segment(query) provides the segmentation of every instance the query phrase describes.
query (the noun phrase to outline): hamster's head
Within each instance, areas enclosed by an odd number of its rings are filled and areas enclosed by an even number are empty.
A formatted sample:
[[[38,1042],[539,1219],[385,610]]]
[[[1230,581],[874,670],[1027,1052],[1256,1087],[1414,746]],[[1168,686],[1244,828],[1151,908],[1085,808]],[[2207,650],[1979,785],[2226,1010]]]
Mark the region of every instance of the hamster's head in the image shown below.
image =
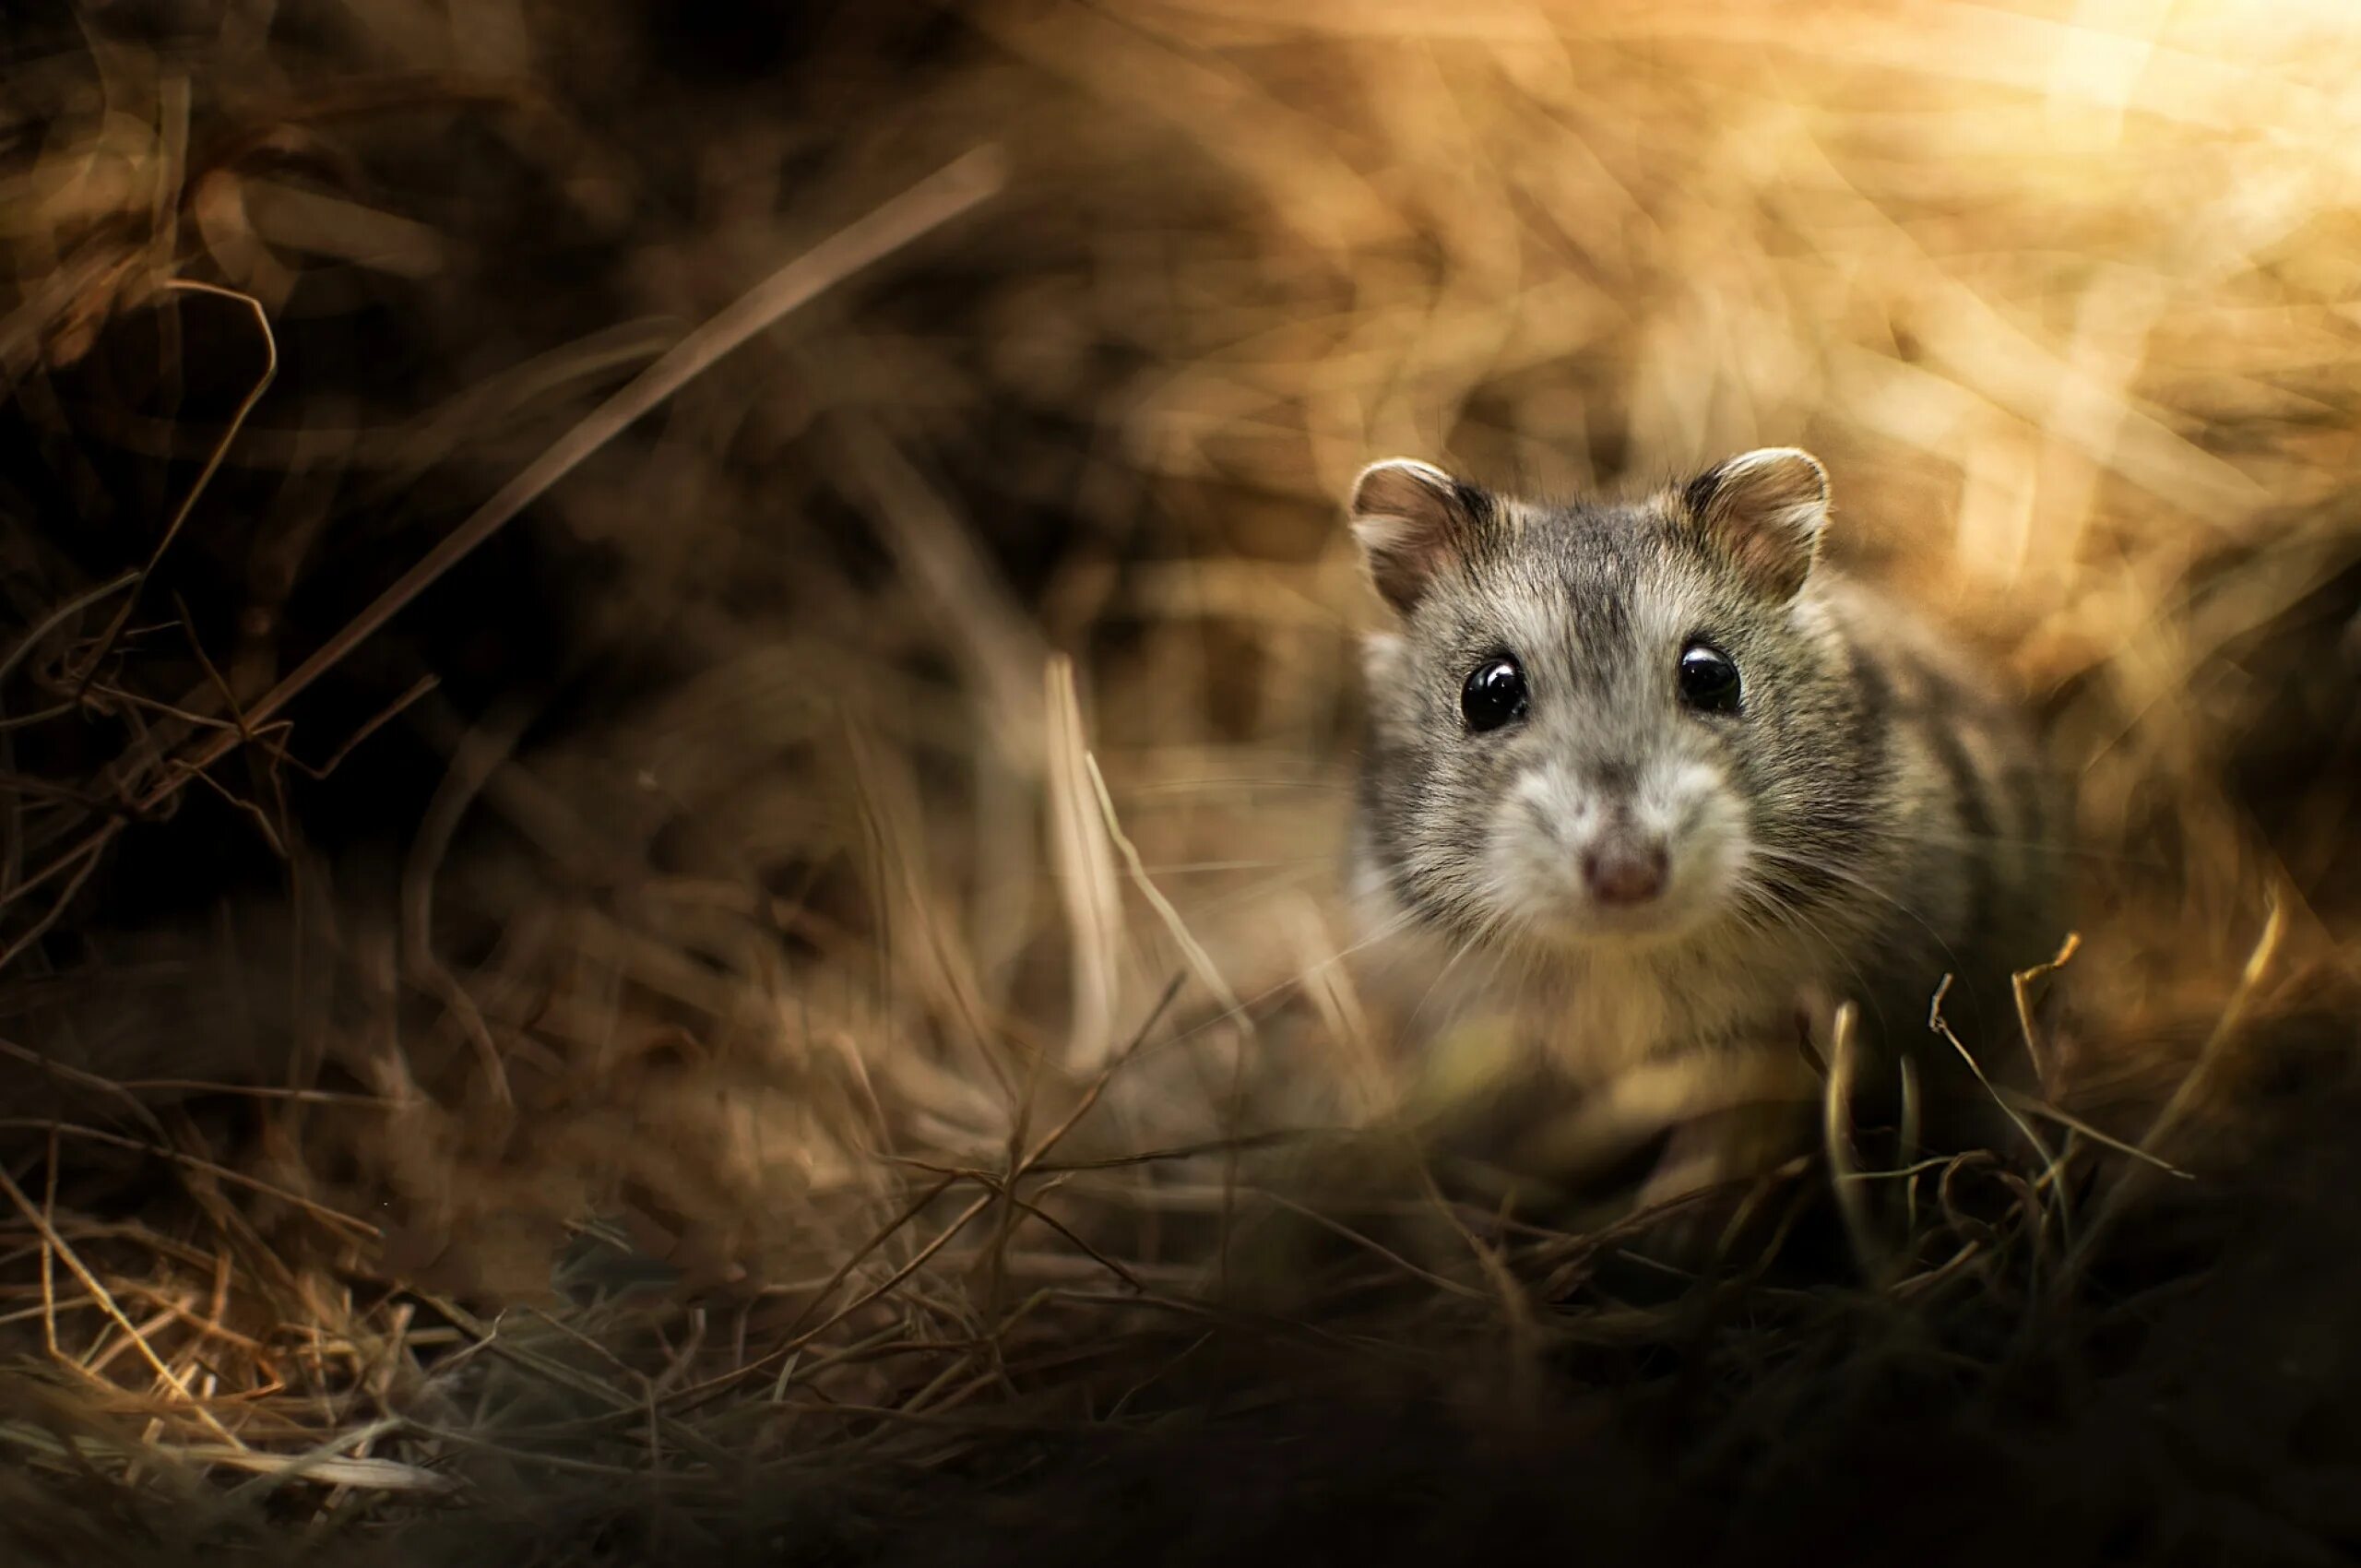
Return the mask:
[[[1363,842],[1394,893],[1412,915],[1465,937],[1541,946],[1681,941],[1760,916],[1766,894],[1789,876],[1836,766],[1828,751],[1848,743],[1844,654],[1809,581],[1829,508],[1827,475],[1809,454],[1786,447],[1739,455],[1681,486],[1634,501],[1541,504],[1482,491],[1424,463],[1394,458],[1360,474],[1351,502],[1352,529],[1395,625],[1369,638],[1366,663],[1372,722],[1362,782]]]

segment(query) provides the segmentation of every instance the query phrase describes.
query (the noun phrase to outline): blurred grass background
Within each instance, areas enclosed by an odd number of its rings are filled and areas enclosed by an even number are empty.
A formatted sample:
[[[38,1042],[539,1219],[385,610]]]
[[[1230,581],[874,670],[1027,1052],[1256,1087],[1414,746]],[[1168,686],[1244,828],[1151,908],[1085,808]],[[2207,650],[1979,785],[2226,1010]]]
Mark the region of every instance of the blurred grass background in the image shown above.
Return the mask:
[[[2359,1541],[2343,1231],[2361,550],[2354,477],[2361,289],[2361,27],[2331,3],[1396,5],[1384,0],[702,6],[327,0],[17,11],[0,90],[1,1070],[7,1532],[22,1559],[683,1560],[876,1561],[936,1512],[999,1520],[1032,1561],[1299,1540],[1401,1562],[1488,1538],[1477,1495],[1605,1559],[1766,1560],[1865,1533],[1940,1562],[1987,1550],[1960,1517],[2038,1503],[2070,1560],[2328,1560]],[[1287,1159],[1394,1103],[1402,1075],[1353,990],[1335,891],[1358,714],[1352,638],[1374,615],[1336,512],[1358,466],[1399,452],[1539,490],[1633,483],[1768,442],[1809,445],[1836,475],[1840,558],[1893,578],[2020,680],[2079,782],[2082,1015],[2056,1089],[2092,1180],[2128,1139],[2196,1172],[2122,1185],[2133,1219],[2096,1241],[2060,1179],[1955,1168],[1894,1267],[1635,1296],[1602,1231],[1513,1222],[1422,1187],[1347,1223]],[[822,287],[719,357],[700,327],[804,255]],[[1318,1271],[1250,1244],[1273,1219],[1312,1215],[1349,1256]],[[676,392],[591,450],[585,420],[685,353]],[[481,537],[386,621],[370,608],[445,540]],[[1203,1472],[1267,1491],[1227,1524],[1190,1515]],[[582,461],[498,516],[480,510],[554,448]],[[857,267],[844,255],[882,208],[905,220]],[[1060,1480],[1102,1449],[1128,1482]],[[991,1530],[926,1548],[1000,1562]]]

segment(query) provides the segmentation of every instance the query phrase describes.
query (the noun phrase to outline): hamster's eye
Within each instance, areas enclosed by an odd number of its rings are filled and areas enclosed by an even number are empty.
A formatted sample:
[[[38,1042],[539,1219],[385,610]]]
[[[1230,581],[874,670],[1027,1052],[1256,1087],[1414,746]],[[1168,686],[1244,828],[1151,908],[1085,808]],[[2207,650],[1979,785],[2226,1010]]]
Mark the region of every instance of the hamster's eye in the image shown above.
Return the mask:
[[[1701,642],[1689,645],[1680,655],[1677,675],[1679,694],[1683,706],[1695,712],[1714,714],[1736,713],[1740,707],[1741,682],[1737,666],[1726,655],[1710,646]]]
[[[1462,689],[1462,711],[1469,730],[1479,732],[1496,730],[1522,716],[1526,707],[1527,695],[1525,676],[1514,659],[1503,656],[1486,660],[1468,675]]]

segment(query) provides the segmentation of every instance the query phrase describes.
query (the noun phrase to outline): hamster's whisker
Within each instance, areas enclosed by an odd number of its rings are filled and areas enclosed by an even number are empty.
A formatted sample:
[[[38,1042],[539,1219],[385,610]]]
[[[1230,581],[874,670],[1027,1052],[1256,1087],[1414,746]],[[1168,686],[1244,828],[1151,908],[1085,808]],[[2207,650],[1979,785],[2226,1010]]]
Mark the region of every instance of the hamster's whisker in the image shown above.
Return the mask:
[[[1336,966],[1367,948],[1392,938],[1418,922],[1416,915],[1405,912],[1389,919],[1358,941],[1321,959],[1287,979],[1277,981],[1250,997],[1240,999],[1235,1008],[1226,1008],[1170,1036],[1157,1051],[1184,1043],[1213,1028],[1249,1016],[1268,1000],[1301,986],[1312,977]]]
[[[1171,862],[1145,866],[1142,869],[1149,875],[1206,874],[1228,872],[1284,868],[1300,869],[1306,867],[1334,865],[1334,856],[1321,855],[1271,859],[1242,859]]]
[[[1918,910],[1865,879],[1829,861],[1757,843],[1751,852],[1769,860],[1819,873],[1885,903],[1917,923],[1931,938],[1956,969],[1960,959],[1940,930]]]
[[[1320,793],[1352,794],[1354,786],[1337,781],[1272,777],[1240,777],[1199,779],[1178,779],[1145,782],[1109,791],[1119,800],[1194,792],[1248,791],[1261,790],[1308,791]]]
[[[1465,956],[1478,945],[1482,939],[1479,933],[1472,933],[1458,943],[1451,956],[1442,967],[1406,1019],[1404,1028],[1406,1033],[1412,1032],[1430,1004]]]
[[[1190,904],[1185,912],[1190,920],[1204,920],[1228,913],[1242,905],[1249,905],[1283,888],[1299,885],[1308,874],[1301,868],[1253,880],[1235,888],[1227,890],[1201,904]],[[1334,866],[1331,858],[1322,863]]]
[[[1520,986],[1530,978],[1535,962],[1526,944],[1515,939],[1534,923],[1531,916],[1506,907],[1479,905],[1472,911],[1471,929],[1458,942],[1403,1025],[1405,1033],[1412,1033],[1420,1019],[1469,954],[1482,948],[1492,959],[1483,980],[1474,989],[1480,992],[1490,992],[1511,956],[1515,956],[1522,967],[1517,978]]]
[[[2167,868],[2171,863],[2161,856],[2134,855],[2076,845],[2045,843],[2041,840],[1977,834],[1944,835],[1914,834],[1895,829],[1885,829],[1878,837],[1887,843],[1922,845],[1939,849],[1971,849],[1986,847],[2021,850],[2052,857],[2093,860],[2114,864]]]
[[[1802,909],[1775,899],[1758,884],[1747,884],[1744,890],[1761,900],[1755,907],[1776,926],[1802,935],[1822,945],[1827,954],[1844,966],[1860,990],[1857,996],[1865,1002],[1869,994],[1869,980],[1844,943]]]

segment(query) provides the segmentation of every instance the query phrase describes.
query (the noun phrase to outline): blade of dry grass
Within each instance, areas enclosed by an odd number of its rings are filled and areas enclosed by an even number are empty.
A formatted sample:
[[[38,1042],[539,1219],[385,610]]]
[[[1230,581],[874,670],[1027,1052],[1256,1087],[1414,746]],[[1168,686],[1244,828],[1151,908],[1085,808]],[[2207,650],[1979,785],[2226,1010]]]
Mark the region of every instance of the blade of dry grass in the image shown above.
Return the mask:
[[[1081,1075],[1103,1071],[1114,1045],[1113,1024],[1119,995],[1121,956],[1124,929],[1113,849],[1092,791],[1084,722],[1071,661],[1059,655],[1046,668],[1048,771],[1053,859],[1062,896],[1073,956],[1072,1012],[1065,1059],[1068,1070]]]

